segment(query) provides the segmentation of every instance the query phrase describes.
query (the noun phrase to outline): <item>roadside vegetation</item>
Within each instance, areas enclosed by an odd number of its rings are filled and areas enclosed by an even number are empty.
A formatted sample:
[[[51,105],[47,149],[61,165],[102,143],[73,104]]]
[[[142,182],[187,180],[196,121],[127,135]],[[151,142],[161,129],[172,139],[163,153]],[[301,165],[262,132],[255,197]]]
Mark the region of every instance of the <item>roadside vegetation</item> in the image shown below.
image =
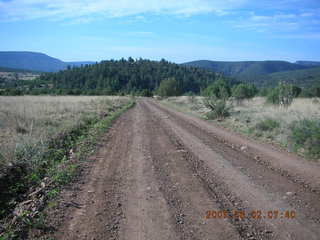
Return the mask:
[[[220,125],[241,133],[263,141],[274,143],[283,147],[291,152],[295,152],[308,158],[315,159],[320,159],[320,101],[318,97],[308,98],[298,97],[305,91],[295,86],[281,82],[275,88],[258,90],[254,85],[241,83],[233,86],[229,85],[223,80],[218,80],[207,88],[202,91],[202,96],[196,96],[191,94],[181,97],[173,97],[163,100],[164,103],[178,109],[204,118],[215,122]]]
[[[230,88],[227,83],[222,79],[218,79],[220,80],[216,81],[205,89],[203,92],[204,97],[203,102],[204,106],[210,110],[206,113],[207,120],[208,119],[212,120],[215,119],[223,119],[229,116],[230,115],[230,111],[232,107],[228,102],[228,98],[230,97],[231,92]]]
[[[74,97],[70,96],[60,97],[51,97],[45,96],[39,97],[24,96],[26,97],[0,97],[0,126],[1,130],[0,145],[0,239],[19,239],[29,227],[34,226],[41,217],[41,209],[45,206],[45,202],[58,194],[62,185],[70,182],[77,172],[78,164],[93,152],[99,138],[107,129],[115,118],[133,104],[132,99],[125,97]]]
[[[157,92],[157,96],[158,95],[161,97],[178,96],[181,94],[181,90],[178,83],[175,78],[168,78],[161,81],[161,82],[156,92]]]
[[[311,119],[305,118],[298,120],[292,122],[289,127],[291,131],[290,139],[293,145],[293,148],[298,151],[300,150],[305,152],[312,157],[319,157],[320,155],[320,119],[318,118]]]

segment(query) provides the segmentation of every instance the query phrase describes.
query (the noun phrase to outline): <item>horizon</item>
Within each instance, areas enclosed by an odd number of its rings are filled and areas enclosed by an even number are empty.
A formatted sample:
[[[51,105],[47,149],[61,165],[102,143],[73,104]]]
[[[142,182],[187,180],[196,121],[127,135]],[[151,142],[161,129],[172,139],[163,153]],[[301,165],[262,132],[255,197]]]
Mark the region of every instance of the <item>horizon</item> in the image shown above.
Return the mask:
[[[206,0],[171,1],[141,0],[134,3],[127,0],[119,1],[111,0],[107,3],[101,0],[93,1],[76,0],[72,2],[65,0],[60,0],[52,3],[48,0],[0,0],[0,27],[4,33],[0,41],[2,51],[18,51],[39,52],[67,62],[74,61],[90,61],[99,62],[103,60],[127,58],[159,60],[163,58],[171,62],[180,63],[202,60],[221,61],[286,61],[290,62],[301,61],[320,61],[320,55],[314,50],[320,48],[320,4],[315,0],[298,1],[294,0],[281,0],[273,4],[266,0],[256,2],[249,0],[210,1]]]
[[[317,62],[319,61],[312,60],[308,60],[298,59],[293,61],[289,61],[278,59],[255,60],[246,60],[236,61],[232,60],[228,61],[222,61],[211,59],[200,59],[192,60],[185,62],[177,63],[164,58],[163,59],[165,60],[172,63],[177,64],[182,64],[186,63],[202,61],[221,62],[231,62],[229,63],[236,62],[265,62],[269,61],[276,62],[285,62],[296,63],[299,61],[313,62]],[[1,54],[1,52],[16,53],[28,53],[43,54],[47,56],[55,59],[60,60],[66,63],[71,62],[89,62],[98,63],[102,61],[117,60],[115,61],[123,59],[128,60],[128,58],[132,58],[131,56],[124,58],[126,57],[121,57],[117,59],[113,58],[107,59],[103,59],[98,61],[92,60],[82,60],[76,61],[70,60],[72,61],[66,61],[63,59],[58,58],[54,56],[51,56],[43,52],[36,52],[24,50],[20,51],[16,51],[12,50],[14,51],[0,51]],[[133,58],[135,61],[140,59],[144,60],[159,61],[162,59],[156,59],[158,60],[152,59],[144,58],[138,57],[140,58]]]

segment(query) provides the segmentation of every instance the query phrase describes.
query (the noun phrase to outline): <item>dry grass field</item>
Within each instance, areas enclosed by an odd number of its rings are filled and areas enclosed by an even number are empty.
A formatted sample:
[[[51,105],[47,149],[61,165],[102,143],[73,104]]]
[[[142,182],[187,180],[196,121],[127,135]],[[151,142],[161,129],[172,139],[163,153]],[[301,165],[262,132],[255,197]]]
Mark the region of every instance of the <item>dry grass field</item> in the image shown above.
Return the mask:
[[[103,114],[116,105],[120,105],[129,100],[127,98],[94,96],[25,96],[11,97],[0,97],[0,159],[3,165],[11,162],[16,151],[28,145],[46,141],[49,137],[53,137],[79,124],[86,119]]]
[[[283,108],[273,105],[265,103],[265,98],[261,97],[255,97],[254,99],[245,101],[240,104],[232,104],[231,116],[221,121],[214,121],[218,124],[243,134],[265,141],[276,143],[286,148],[290,151],[293,151],[293,147],[290,141],[290,127],[294,121],[301,121],[305,119],[317,120],[320,119],[320,100],[318,99],[297,98],[288,108]],[[173,97],[163,100],[163,103],[179,109],[183,111],[203,117],[208,110],[203,104],[202,97],[193,97],[183,96],[181,97]],[[302,154],[303,154],[306,149],[302,148],[297,151]]]

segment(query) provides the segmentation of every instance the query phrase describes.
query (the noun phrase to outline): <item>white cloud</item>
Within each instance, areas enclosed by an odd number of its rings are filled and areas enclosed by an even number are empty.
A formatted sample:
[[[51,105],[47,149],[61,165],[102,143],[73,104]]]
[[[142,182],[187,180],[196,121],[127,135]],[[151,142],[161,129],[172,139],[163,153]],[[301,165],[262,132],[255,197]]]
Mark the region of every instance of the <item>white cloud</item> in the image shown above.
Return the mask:
[[[274,21],[272,22],[279,21],[285,19],[293,19],[297,17],[295,14],[276,14],[278,15],[265,16],[253,15],[251,18],[251,20],[259,22],[260,21]]]
[[[303,12],[305,13],[301,13],[300,16],[303,17],[311,17],[315,15],[315,13],[311,12]]]
[[[279,21],[271,17],[267,17],[265,18],[259,18],[259,20],[253,20],[251,19],[235,23],[232,25],[236,28],[252,30],[259,32],[278,31],[284,32],[298,30],[302,25],[301,23],[293,20],[291,21]]]
[[[93,16],[112,17],[118,17],[135,15],[147,13],[155,13],[159,14],[163,13],[170,14],[191,15],[212,12],[221,15],[225,14],[228,10],[236,8],[250,0],[246,0],[169,0],[93,0],[12,0],[10,1],[0,2],[0,19],[9,21],[12,20],[45,18],[56,19],[74,19],[78,18],[83,19],[87,19]]]
[[[304,33],[302,34],[293,34],[277,36],[273,36],[273,38],[282,39],[296,39],[313,40],[320,40],[320,34],[318,33]]]
[[[281,33],[279,32],[285,33],[297,31],[310,31],[318,25],[319,23],[316,12],[320,10],[316,9],[315,10],[303,11],[295,11],[290,13],[284,12],[277,12],[272,14],[266,15],[258,15],[254,12],[249,12],[247,16],[248,17],[244,17],[238,21],[233,21],[233,26],[237,28],[246,29],[255,31],[260,32],[276,32]]]

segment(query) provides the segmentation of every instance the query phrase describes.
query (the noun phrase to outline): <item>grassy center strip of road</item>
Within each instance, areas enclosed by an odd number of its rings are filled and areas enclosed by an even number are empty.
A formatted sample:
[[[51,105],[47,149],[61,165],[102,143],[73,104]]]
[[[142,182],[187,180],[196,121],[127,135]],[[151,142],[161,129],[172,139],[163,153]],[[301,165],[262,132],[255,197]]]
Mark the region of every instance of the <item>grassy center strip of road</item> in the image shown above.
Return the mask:
[[[58,138],[49,140],[48,149],[39,161],[43,161],[46,166],[30,171],[25,170],[22,166],[17,169],[19,176],[13,182],[8,181],[6,189],[1,189],[1,195],[7,194],[7,198],[2,198],[1,210],[2,218],[0,221],[0,240],[13,239],[23,239],[29,230],[35,227],[41,227],[44,223],[44,217],[41,212],[45,207],[48,200],[56,197],[59,193],[63,186],[71,182],[74,177],[79,173],[78,169],[81,163],[85,161],[97,148],[97,143],[100,138],[120,115],[135,105],[135,101],[130,102],[120,106],[112,112],[101,118],[89,119],[85,124],[79,125],[69,131]],[[16,195],[14,207],[9,208],[10,204],[2,201],[7,200],[12,202],[12,194]]]

